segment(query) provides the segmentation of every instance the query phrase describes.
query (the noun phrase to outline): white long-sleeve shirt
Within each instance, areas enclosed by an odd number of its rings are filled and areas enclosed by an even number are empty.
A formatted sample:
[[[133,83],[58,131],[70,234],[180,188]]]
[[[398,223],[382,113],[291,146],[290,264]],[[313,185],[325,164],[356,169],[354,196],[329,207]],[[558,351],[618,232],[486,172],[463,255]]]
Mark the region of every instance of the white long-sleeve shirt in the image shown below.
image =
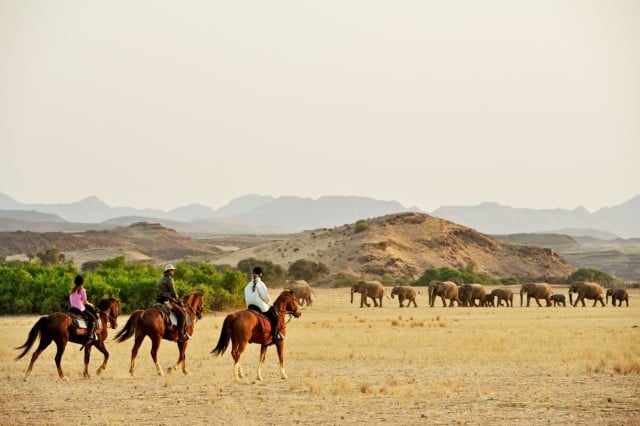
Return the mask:
[[[258,278],[254,290],[253,285],[254,284],[253,280],[249,282],[246,286],[244,290],[245,300],[246,308],[251,304],[256,305],[262,312],[266,312],[271,306],[271,299],[266,286],[262,280]]]

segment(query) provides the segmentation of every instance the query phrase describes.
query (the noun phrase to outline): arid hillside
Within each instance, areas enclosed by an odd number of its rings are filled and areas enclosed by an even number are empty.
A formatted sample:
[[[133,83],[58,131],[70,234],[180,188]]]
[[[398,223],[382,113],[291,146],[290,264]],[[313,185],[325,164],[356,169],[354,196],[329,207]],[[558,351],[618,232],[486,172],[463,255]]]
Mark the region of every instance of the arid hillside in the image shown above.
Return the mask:
[[[323,263],[334,273],[341,272],[355,275],[376,276],[387,274],[395,277],[404,276],[418,277],[428,268],[450,267],[456,269],[469,268],[498,277],[516,276],[524,281],[541,280],[549,282],[560,281],[576,269],[552,250],[532,246],[518,245],[498,240],[466,227],[421,213],[402,213],[384,216],[366,221],[366,229],[357,233],[355,224],[344,225],[336,228],[310,231],[279,240],[221,254],[215,258],[214,263],[236,265],[240,260],[252,257],[271,261],[286,267],[300,258]]]
[[[357,233],[355,223],[329,229],[320,229],[297,234],[277,236],[261,236],[257,238],[232,236],[227,239],[214,237],[199,239],[190,238],[157,224],[141,223],[108,231],[92,231],[77,233],[46,233],[18,232],[0,233],[0,255],[5,257],[40,252],[50,248],[57,248],[80,267],[85,261],[103,259],[123,255],[133,261],[145,260],[157,263],[188,258],[235,266],[241,260],[251,257],[271,261],[286,268],[296,260],[304,259],[325,264],[333,274],[340,273],[369,277],[388,275],[395,277],[408,276],[417,278],[428,268],[450,267],[456,269],[468,268],[498,277],[515,276],[524,281],[541,280],[552,282],[560,281],[575,269],[551,249],[514,244],[496,239],[466,227],[421,213],[399,213],[368,220],[361,231]]]
[[[38,253],[54,247],[65,254],[73,254],[66,257],[79,265],[83,262],[77,259],[92,260],[96,257],[108,258],[117,256],[121,254],[128,254],[128,258],[143,259],[171,260],[183,258],[187,256],[210,256],[222,251],[214,247],[205,245],[191,238],[183,236],[174,230],[166,228],[158,224],[151,224],[142,222],[126,227],[119,227],[112,230],[92,231],[74,233],[52,232],[39,233],[35,232],[0,232],[0,255],[5,257]],[[93,253],[93,256],[83,256],[82,252]]]

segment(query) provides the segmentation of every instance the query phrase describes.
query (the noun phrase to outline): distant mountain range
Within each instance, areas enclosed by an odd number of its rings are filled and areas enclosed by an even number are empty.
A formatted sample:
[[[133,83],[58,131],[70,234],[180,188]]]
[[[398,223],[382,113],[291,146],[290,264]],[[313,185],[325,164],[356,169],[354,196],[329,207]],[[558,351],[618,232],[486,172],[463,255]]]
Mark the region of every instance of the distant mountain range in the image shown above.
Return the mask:
[[[58,231],[82,231],[90,229],[110,229],[116,226],[125,226],[142,221],[159,223],[185,234],[246,234],[291,233],[314,229],[335,227],[362,219],[368,219],[395,213],[410,212],[427,213],[477,230],[486,234],[501,235],[519,233],[564,233],[574,236],[591,236],[610,239],[640,237],[640,195],[618,206],[604,208],[592,213],[581,207],[573,209],[532,209],[514,208],[494,203],[483,203],[476,206],[449,206],[441,207],[430,213],[415,207],[408,208],[395,201],[383,201],[357,196],[327,196],[316,199],[291,196],[276,197],[257,195],[247,195],[236,198],[227,205],[215,210],[200,204],[193,204],[168,211],[127,207],[111,207],[95,196],[74,203],[64,204],[23,204],[0,192],[0,231],[28,230],[37,232]]]

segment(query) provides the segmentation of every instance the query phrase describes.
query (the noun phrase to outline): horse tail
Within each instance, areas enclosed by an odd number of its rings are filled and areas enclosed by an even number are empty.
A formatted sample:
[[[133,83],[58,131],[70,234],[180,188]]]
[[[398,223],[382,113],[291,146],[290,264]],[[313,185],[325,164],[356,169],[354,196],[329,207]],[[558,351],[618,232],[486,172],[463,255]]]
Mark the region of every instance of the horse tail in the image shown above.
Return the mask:
[[[228,314],[225,319],[222,326],[220,336],[216,346],[211,352],[216,356],[220,356],[225,352],[228,347],[230,340],[231,332],[231,328],[232,324],[235,319],[235,314]]]
[[[35,342],[37,338],[41,335],[42,330],[48,320],[48,316],[41,316],[31,329],[28,336],[27,340],[24,344],[14,349],[24,349],[22,353],[15,358],[16,361],[22,358],[31,348]]]
[[[134,335],[139,321],[142,317],[144,310],[135,310],[130,316],[126,324],[123,329],[118,332],[114,338],[118,343],[120,343],[128,339]]]

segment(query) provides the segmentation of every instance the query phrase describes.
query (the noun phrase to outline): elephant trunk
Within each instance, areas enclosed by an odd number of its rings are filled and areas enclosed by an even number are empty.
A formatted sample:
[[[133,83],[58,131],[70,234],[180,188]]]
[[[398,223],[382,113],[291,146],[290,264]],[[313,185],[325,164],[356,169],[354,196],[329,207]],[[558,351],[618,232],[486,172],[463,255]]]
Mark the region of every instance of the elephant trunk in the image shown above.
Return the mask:
[[[353,303],[353,294],[354,292],[352,287],[351,292],[351,298],[350,303]]]
[[[520,295],[520,305],[522,308],[523,304],[523,293],[521,290]]]
[[[572,292],[569,292],[569,298],[570,304],[573,304],[572,297]]]

